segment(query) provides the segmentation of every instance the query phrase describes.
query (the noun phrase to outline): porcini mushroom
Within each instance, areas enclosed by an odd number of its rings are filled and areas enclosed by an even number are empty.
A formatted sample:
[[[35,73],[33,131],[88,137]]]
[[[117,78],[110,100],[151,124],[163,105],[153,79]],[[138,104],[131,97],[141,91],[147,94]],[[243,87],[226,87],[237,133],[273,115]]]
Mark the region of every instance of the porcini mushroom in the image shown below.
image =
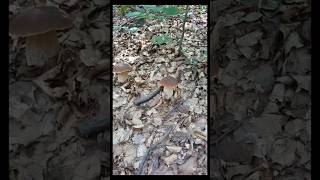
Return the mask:
[[[58,40],[56,34],[56,30],[61,30],[72,27],[72,20],[68,18],[66,14],[57,8],[52,6],[40,6],[25,10],[15,17],[13,19],[10,23],[9,28],[9,32],[12,36],[21,37],[26,37],[26,54],[27,64],[31,66],[43,66],[49,59],[53,57],[57,54],[59,49],[59,45]]]
[[[169,76],[167,77],[166,77],[160,80],[159,84],[164,87],[163,91],[166,97],[169,98],[173,95],[173,91],[177,86],[178,83],[176,78],[172,77],[173,76]]]
[[[113,67],[113,72],[118,75],[118,81],[121,82],[127,81],[125,80],[128,78],[128,74],[131,69],[130,65],[129,65],[125,63],[121,63],[123,64],[118,64]]]

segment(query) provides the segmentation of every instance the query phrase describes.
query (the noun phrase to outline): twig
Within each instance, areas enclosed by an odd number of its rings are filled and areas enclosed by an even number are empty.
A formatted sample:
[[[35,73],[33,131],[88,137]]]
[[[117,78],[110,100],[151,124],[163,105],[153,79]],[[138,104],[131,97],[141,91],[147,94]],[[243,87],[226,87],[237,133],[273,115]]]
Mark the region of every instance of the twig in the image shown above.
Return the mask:
[[[143,159],[141,163],[138,171],[138,175],[141,175],[144,168],[146,162],[148,158],[152,151],[158,147],[169,135],[174,128],[174,126],[173,126],[169,127],[169,128],[163,137],[156,143],[150,146],[143,158]]]
[[[184,36],[185,30],[185,24],[187,19],[187,15],[189,10],[189,5],[187,5],[185,14],[184,19],[183,25],[182,34],[179,44],[179,49],[178,52],[180,56],[181,54],[182,44]]]
[[[138,170],[138,175],[141,175],[143,171],[145,164],[150,155],[152,151],[158,147],[158,146],[162,144],[172,131],[173,129],[183,122],[186,118],[179,123],[175,127],[174,125],[170,126],[163,137],[156,143],[150,146],[143,158],[140,164],[140,166]],[[164,117],[164,119],[166,119],[174,112],[178,110],[180,106],[185,102],[183,101],[181,101],[170,110]]]
[[[103,131],[107,130],[109,122],[108,119],[101,118],[103,119],[86,120],[80,123],[78,127],[79,132],[82,137],[89,137],[97,134]]]
[[[250,117],[246,117],[244,118],[237,124],[230,128],[223,134],[216,139],[214,140],[212,144],[214,145],[221,141],[224,137],[234,131],[240,127],[241,127],[242,124],[249,119],[250,119]]]
[[[160,86],[157,90],[151,93],[144,97],[142,97],[134,101],[134,103],[136,106],[140,106],[139,105],[149,101],[150,100],[158,94],[163,90],[163,86]]]

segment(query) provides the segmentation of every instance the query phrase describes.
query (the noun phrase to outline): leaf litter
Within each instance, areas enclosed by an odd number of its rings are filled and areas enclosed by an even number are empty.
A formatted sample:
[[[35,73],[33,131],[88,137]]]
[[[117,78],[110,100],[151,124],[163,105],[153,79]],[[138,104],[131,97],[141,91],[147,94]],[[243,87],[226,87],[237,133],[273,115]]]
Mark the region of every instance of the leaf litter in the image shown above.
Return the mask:
[[[217,0],[209,3],[216,12],[211,14],[210,31],[211,42],[210,51],[212,58],[210,80],[212,87],[210,87],[210,99],[211,103],[210,122],[211,127],[210,136],[210,176],[214,179],[311,179],[310,127],[311,123],[311,58],[310,53],[311,49],[310,40],[310,1],[306,0],[296,1],[277,1],[273,0],[251,1],[244,0],[232,1]],[[226,18],[230,22],[225,22]],[[281,16],[278,12],[282,12]]]
[[[57,64],[48,64],[46,68],[27,67],[24,49],[25,43],[23,38],[9,40],[10,52],[9,115],[9,144],[10,166],[9,171],[10,179],[105,179],[110,175],[110,159],[108,154],[110,145],[110,138],[108,134],[110,127],[106,127],[111,114],[109,109],[110,105],[109,96],[110,90],[107,85],[110,81],[109,72],[109,38],[106,30],[110,23],[109,12],[104,9],[109,2],[103,1],[94,1],[94,3],[76,0],[72,1],[48,1],[48,5],[59,7],[72,17],[78,17],[73,20],[74,25],[71,29],[58,33],[61,49],[57,57]],[[95,119],[103,119],[103,128],[88,138],[83,137],[79,129],[84,122],[94,127]],[[26,8],[33,6],[32,1],[15,1],[10,1],[9,14],[10,19]]]
[[[119,83],[115,75],[113,80],[113,171],[115,175],[155,174],[182,175],[207,175],[207,123],[206,119],[207,113],[207,57],[206,52],[207,32],[206,11],[202,11],[198,6],[190,6],[183,43],[183,56],[178,56],[178,44],[181,32],[176,29],[182,29],[182,20],[175,17],[170,17],[165,21],[149,19],[142,25],[131,23],[128,17],[119,15],[114,5],[113,28],[113,65],[120,63],[128,63],[132,68],[128,75],[127,82]],[[178,81],[177,89],[171,99],[165,99],[163,93],[153,95],[159,86],[159,81],[166,76],[176,77]],[[154,97],[140,104],[135,103],[137,99],[150,95]],[[154,40],[162,34],[166,34],[162,39]],[[180,6],[181,10],[185,10],[185,6]],[[132,27],[126,30],[124,26]],[[114,28],[122,27],[119,31]],[[171,40],[166,43],[168,36]]]

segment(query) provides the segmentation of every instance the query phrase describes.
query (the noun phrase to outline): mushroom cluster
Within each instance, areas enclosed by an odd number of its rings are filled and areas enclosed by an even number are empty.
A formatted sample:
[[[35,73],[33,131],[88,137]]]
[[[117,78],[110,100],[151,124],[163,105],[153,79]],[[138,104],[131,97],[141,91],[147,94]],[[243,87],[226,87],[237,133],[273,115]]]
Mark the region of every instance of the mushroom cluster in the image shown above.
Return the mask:
[[[58,54],[59,46],[58,40],[56,34],[56,30],[63,30],[72,27],[72,20],[67,17],[66,13],[55,7],[51,6],[40,6],[38,7],[30,8],[25,10],[12,19],[9,25],[9,32],[12,36],[21,37],[26,37],[26,54],[27,64],[30,66],[42,66],[51,58]]]
[[[172,97],[173,96],[173,92],[176,88],[178,84],[178,83],[177,79],[171,76],[168,76],[163,78],[159,81],[159,86],[164,88],[163,89],[164,97],[168,99]],[[121,83],[126,81],[127,80],[129,71],[132,69],[130,65],[125,63],[121,63],[113,66],[113,73],[117,75],[118,77],[118,81]]]

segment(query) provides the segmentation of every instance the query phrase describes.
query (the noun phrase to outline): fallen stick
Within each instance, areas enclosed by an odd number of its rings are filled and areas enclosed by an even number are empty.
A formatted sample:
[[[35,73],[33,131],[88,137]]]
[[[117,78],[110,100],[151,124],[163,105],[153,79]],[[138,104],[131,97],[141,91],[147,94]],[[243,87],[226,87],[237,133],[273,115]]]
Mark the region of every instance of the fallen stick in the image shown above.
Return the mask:
[[[137,107],[138,106],[144,103],[149,101],[163,90],[163,86],[160,86],[157,90],[151,93],[144,97],[142,97],[134,101],[134,103]]]
[[[162,146],[165,141],[171,132],[185,120],[187,118],[184,118],[181,122],[176,125],[173,125],[168,128],[165,133],[159,141],[151,145],[145,154],[140,164],[139,168],[137,172],[138,175],[142,175],[146,162],[151,154],[153,150],[154,150],[160,146]],[[164,119],[166,119],[173,113],[178,111],[180,106],[183,105],[184,101],[184,100],[176,104],[164,117]]]
[[[144,169],[146,162],[150,155],[152,151],[158,147],[169,135],[174,128],[174,126],[171,126],[166,132],[164,136],[156,143],[151,145],[144,156],[141,163],[138,171],[138,175],[142,175],[142,173]]]
[[[89,137],[97,134],[103,131],[107,130],[108,124],[109,123],[107,119],[103,118],[100,119],[90,120],[88,120],[84,121],[79,124],[78,128],[81,136],[84,137]]]

